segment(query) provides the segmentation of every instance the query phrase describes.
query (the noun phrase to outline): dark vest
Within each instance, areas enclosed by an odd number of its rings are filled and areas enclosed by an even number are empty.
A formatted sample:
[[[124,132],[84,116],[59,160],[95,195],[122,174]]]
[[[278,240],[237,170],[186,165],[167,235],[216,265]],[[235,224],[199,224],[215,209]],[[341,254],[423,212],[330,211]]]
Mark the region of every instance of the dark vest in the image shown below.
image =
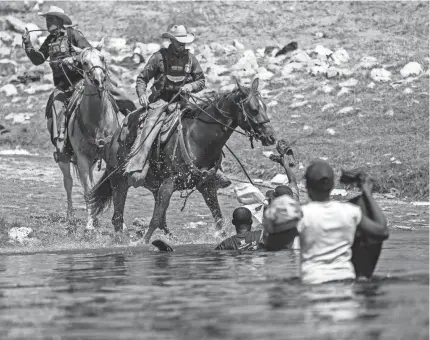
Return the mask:
[[[189,81],[191,77],[190,75],[192,67],[192,59],[187,51],[179,57],[175,56],[169,49],[162,49],[160,51],[163,57],[164,69],[164,90],[172,92],[177,92],[181,86],[185,85]]]

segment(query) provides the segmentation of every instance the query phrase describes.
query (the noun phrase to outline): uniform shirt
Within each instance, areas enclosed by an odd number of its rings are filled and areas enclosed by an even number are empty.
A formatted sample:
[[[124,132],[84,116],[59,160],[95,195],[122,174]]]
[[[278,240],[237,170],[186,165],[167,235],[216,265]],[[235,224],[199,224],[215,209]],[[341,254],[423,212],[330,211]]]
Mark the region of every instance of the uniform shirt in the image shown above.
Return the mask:
[[[250,231],[232,236],[232,237],[228,238],[218,245],[214,250],[256,250],[262,248],[262,240],[263,230],[257,230],[255,231]]]
[[[25,52],[33,64],[39,65],[46,61],[49,57],[51,61],[77,55],[70,46],[66,29],[61,29],[55,34],[50,34],[45,40],[38,51],[34,49],[30,41],[25,44]],[[68,77],[73,84],[77,83],[79,80],[83,79],[82,75],[75,69],[69,69],[66,65],[61,66],[56,64],[50,64],[53,74],[54,85],[64,90],[70,87],[70,84],[67,78]],[[70,41],[71,44],[80,48],[92,47],[91,45],[81,33],[71,28]],[[66,72],[66,78],[64,72]]]
[[[164,68],[163,57],[160,51],[154,53],[148,61],[144,69],[137,78],[136,85],[136,92],[139,97],[146,93],[147,86],[150,80],[154,78],[154,84],[152,89],[157,89],[165,73]],[[189,58],[185,53],[189,53],[189,57],[192,63],[191,67],[190,78],[186,80],[185,84],[190,84],[192,87],[192,92],[198,92],[205,88],[205,78],[201,67],[195,56],[188,51],[185,51],[181,58]],[[167,50],[167,53],[172,53],[172,48],[170,44]]]
[[[313,284],[337,280],[354,279],[355,275],[354,269],[351,260],[351,248],[354,241],[356,229],[362,218],[362,213],[359,207],[350,203],[346,203],[334,201],[320,202],[312,201],[302,206],[303,217],[299,222],[297,228],[299,234],[301,254],[300,275],[303,282]]]

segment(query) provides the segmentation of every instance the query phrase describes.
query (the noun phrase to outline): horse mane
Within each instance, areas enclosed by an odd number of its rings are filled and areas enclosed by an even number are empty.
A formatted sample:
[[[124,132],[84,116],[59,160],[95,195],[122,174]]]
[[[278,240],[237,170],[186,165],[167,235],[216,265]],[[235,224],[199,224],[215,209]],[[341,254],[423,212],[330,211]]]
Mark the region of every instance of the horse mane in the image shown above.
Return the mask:
[[[244,97],[248,96],[250,92],[250,88],[243,87],[245,94],[237,88],[233,89],[235,90],[214,94],[214,95],[202,98],[202,104],[198,104],[199,108],[195,107],[192,108],[192,113],[198,113],[202,110],[206,111],[213,108],[217,108],[227,100],[233,100],[238,97]]]

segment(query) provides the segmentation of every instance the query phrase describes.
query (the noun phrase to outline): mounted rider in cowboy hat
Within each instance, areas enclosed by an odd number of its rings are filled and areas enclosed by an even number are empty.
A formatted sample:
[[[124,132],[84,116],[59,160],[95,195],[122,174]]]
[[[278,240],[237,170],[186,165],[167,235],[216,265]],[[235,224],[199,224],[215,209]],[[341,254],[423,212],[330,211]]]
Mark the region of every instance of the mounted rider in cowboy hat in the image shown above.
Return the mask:
[[[78,50],[92,47],[82,33],[70,27],[72,21],[69,16],[65,14],[64,10],[56,6],[51,6],[48,12],[44,13],[39,12],[38,15],[46,18],[46,24],[49,35],[43,43],[38,51],[33,48],[30,38],[28,30],[24,30],[23,41],[26,53],[32,63],[36,65],[42,64],[49,58],[51,62],[50,66],[52,70],[55,89],[48,99],[46,110],[47,123],[48,129],[51,135],[51,140],[56,147],[55,157],[57,161],[65,156],[66,151],[65,147],[67,135],[66,130],[67,103],[73,93],[75,84],[83,79],[82,68],[77,58]],[[126,98],[112,87],[111,91],[117,102],[120,111],[125,115],[128,111],[132,111],[136,109],[132,101]],[[53,122],[57,122],[57,126],[53,127]]]
[[[182,106],[184,102],[182,96],[186,97],[190,93],[197,93],[205,88],[205,77],[198,61],[195,56],[186,49],[186,44],[192,43],[195,38],[193,33],[189,33],[184,25],[173,25],[168,32],[162,34],[163,38],[170,39],[171,43],[167,48],[163,48],[152,55],[144,69],[137,78],[136,89],[140,104],[149,108],[144,124],[141,137],[143,144],[138,156],[131,159],[125,169],[125,173],[130,174],[129,181],[132,185],[137,186],[145,179],[149,166],[148,158],[153,143],[161,129],[167,102],[178,103]],[[231,183],[219,169],[216,178],[218,187],[227,187]],[[146,95],[147,86],[151,79],[155,79],[148,99]],[[181,95],[176,95],[180,91]]]

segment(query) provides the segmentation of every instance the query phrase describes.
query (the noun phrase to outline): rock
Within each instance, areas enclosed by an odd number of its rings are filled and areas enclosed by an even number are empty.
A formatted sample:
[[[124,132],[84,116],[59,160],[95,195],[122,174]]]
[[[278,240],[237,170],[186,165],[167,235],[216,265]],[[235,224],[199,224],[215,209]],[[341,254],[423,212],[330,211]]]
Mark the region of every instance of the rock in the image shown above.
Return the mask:
[[[15,61],[8,59],[3,59],[1,60],[0,61],[0,76],[10,76],[16,73],[17,71],[17,64]]]
[[[332,54],[333,54],[333,51],[321,45],[317,45],[313,51],[315,53],[320,57],[323,57],[325,59]]]
[[[304,131],[307,131],[312,129],[310,126],[306,125],[304,125],[303,128]]]
[[[245,49],[245,47],[242,43],[237,40],[234,40],[233,43],[233,45],[236,49],[241,50]]]
[[[292,103],[290,106],[290,108],[295,109],[295,108],[299,108],[304,106],[309,103],[307,102],[309,101],[305,100],[304,101]]]
[[[0,41],[5,42],[3,43],[10,44],[14,39],[14,37],[9,33],[5,31],[0,31]]]
[[[112,52],[117,52],[117,53],[121,51],[121,49],[125,48],[127,42],[125,38],[117,37],[112,37],[110,38],[109,38],[105,46],[105,49]]]
[[[35,93],[51,91],[53,90],[53,86],[50,84],[31,84],[29,87],[24,90],[25,93],[30,94],[35,94]]]
[[[348,77],[352,76],[353,72],[350,69],[346,68],[340,68],[339,71],[339,75],[346,78],[347,77]]]
[[[23,21],[10,15],[9,14],[6,18],[6,23],[9,29],[21,34],[25,31],[26,25]]]
[[[337,50],[330,56],[330,57],[335,65],[340,65],[345,63],[349,61],[349,56],[345,49],[341,48]]]
[[[330,135],[335,135],[335,133],[336,133],[334,129],[330,128],[329,128],[325,130],[327,131],[326,132]]]
[[[290,52],[297,50],[298,46],[297,42],[290,42],[290,43],[286,45],[275,54],[275,57],[280,57],[278,56],[284,55]]]
[[[322,92],[323,92],[327,94],[328,94],[334,91],[334,87],[329,85],[325,85],[321,87]]]
[[[353,78],[349,79],[348,80],[338,84],[340,85],[338,86],[345,87],[353,87],[357,85],[358,84],[358,80],[357,80]]]
[[[31,228],[25,227],[14,227],[9,230],[8,235],[10,239],[19,243],[23,243],[29,236],[33,231]]]
[[[303,99],[306,97],[304,95],[300,94],[294,94],[294,96],[292,96],[296,99]]]
[[[430,202],[426,201],[418,201],[410,203],[415,206],[430,206]]]
[[[24,97],[14,97],[11,101],[12,103],[16,103],[24,99],[22,98]]]
[[[338,69],[334,67],[329,67],[327,70],[326,77],[329,79],[334,78],[338,76],[340,74]]]
[[[5,93],[6,97],[8,97],[13,96],[18,94],[17,88],[13,85],[11,84],[7,84],[0,88],[0,94],[1,92]]]
[[[325,37],[325,34],[322,32],[316,32],[315,35],[316,38],[321,38]]]
[[[7,47],[1,46],[0,49],[0,58],[2,58],[10,56],[11,52],[11,49]]]
[[[296,62],[292,62],[287,64],[282,68],[281,73],[282,76],[288,75],[294,71],[300,70],[303,68],[303,64],[301,63]]]
[[[375,68],[374,70],[373,68],[370,74],[371,79],[376,82],[387,82],[391,80],[391,72],[388,71],[382,68]]]
[[[387,111],[383,114],[386,116],[393,117],[394,115],[394,111],[391,109]]]
[[[19,47],[23,46],[22,45],[22,37],[20,35],[16,35],[15,37],[14,35],[14,39],[12,43],[12,48]],[[34,44],[33,40],[32,43]]]
[[[409,94],[413,93],[413,90],[410,88],[405,88],[403,92],[405,94]]]
[[[367,87],[367,88],[372,89],[375,87],[375,83],[373,82],[372,82],[368,84]]]
[[[257,71],[258,75],[257,75],[260,80],[270,80],[274,75],[275,74],[269,71],[264,67],[259,67]]]
[[[264,55],[272,57],[276,57],[275,56],[280,50],[280,48],[276,46],[266,46],[264,50]]]
[[[405,78],[412,76],[416,76],[420,75],[423,71],[423,69],[422,67],[419,63],[415,62],[410,62],[402,68],[400,72],[402,77]]]
[[[291,57],[291,61],[293,62],[302,63],[306,63],[310,61],[311,59],[310,57],[305,51],[301,50],[296,50]]]
[[[335,107],[336,106],[332,103],[327,103],[329,104],[324,105],[321,110],[323,112],[327,111],[327,110]]]
[[[160,44],[156,43],[149,43],[147,44],[146,45],[146,49],[148,54],[152,54],[160,50],[161,46]]]
[[[7,120],[12,120],[12,123],[15,124],[20,124],[25,123],[36,113],[10,113],[4,117]]]
[[[350,113],[354,111],[355,109],[352,107],[346,107],[338,111],[338,114],[342,114],[341,115]]]
[[[321,64],[323,65],[318,65],[312,66],[309,68],[308,73],[315,76],[319,75],[323,75],[327,74],[327,72],[329,68],[328,64]]]
[[[340,91],[337,94],[338,97],[343,96],[341,95],[348,94],[350,91],[350,89],[346,87],[342,87]]]
[[[258,63],[255,55],[253,51],[251,50],[246,50],[243,54],[242,58],[240,59],[236,65],[241,66],[241,62],[245,64],[243,65],[248,65],[256,70],[259,68]]]
[[[358,68],[369,69],[371,69],[379,65],[379,64],[378,60],[374,57],[368,56],[366,56],[361,59],[359,65],[358,63]]]

